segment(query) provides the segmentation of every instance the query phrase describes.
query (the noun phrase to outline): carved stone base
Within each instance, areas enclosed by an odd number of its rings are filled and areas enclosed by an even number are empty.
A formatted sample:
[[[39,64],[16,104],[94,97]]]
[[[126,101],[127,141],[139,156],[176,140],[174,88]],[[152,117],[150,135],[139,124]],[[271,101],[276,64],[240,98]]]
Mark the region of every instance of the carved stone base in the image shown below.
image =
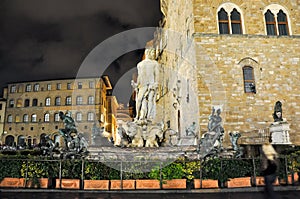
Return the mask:
[[[291,144],[290,140],[289,133],[290,128],[288,127],[291,125],[286,122],[275,122],[271,124],[270,129],[270,133],[272,142],[270,143],[275,144]]]

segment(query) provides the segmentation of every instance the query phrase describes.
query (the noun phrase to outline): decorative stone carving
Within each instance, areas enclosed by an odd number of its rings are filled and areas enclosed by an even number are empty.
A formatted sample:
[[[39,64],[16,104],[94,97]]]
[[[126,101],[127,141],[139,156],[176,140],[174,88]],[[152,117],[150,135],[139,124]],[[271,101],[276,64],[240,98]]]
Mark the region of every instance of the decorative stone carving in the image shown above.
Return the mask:
[[[291,125],[286,122],[273,122],[270,127],[271,143],[274,144],[291,144],[289,134],[290,129],[289,126]]]

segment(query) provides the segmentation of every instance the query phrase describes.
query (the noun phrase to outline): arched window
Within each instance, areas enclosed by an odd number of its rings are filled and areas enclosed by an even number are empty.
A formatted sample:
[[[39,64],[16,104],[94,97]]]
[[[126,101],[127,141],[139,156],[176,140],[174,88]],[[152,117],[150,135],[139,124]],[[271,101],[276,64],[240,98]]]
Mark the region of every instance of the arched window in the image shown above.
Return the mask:
[[[17,145],[20,146],[25,147],[26,143],[25,142],[25,136],[21,135],[19,136],[18,137],[18,141]]]
[[[55,100],[55,104],[56,106],[60,106],[61,104],[61,98],[60,97],[56,97]]]
[[[37,122],[37,115],[36,114],[32,114],[31,117],[31,122]]]
[[[34,90],[35,92],[39,91],[39,84],[37,83],[35,84],[34,85]]]
[[[234,8],[232,12],[231,13],[230,20],[231,18],[231,26],[232,34],[242,34],[241,21],[240,13]]]
[[[22,107],[22,99],[17,99],[17,102],[16,107]]]
[[[77,112],[76,115],[76,121],[82,121],[82,113],[81,112]]]
[[[50,106],[51,104],[51,98],[49,97],[48,96],[45,100],[45,106]]]
[[[82,105],[83,104],[83,100],[82,96],[77,96],[76,99],[76,104],[78,105]]]
[[[12,108],[14,107],[14,100],[12,99],[10,100],[9,101],[9,107]]]
[[[21,116],[17,115],[15,117],[15,122],[18,122],[16,123],[21,122],[20,120],[20,117]]]
[[[277,15],[278,27],[279,36],[280,35],[286,35],[290,34],[288,32],[288,26],[287,17],[285,13],[284,13],[281,9]]]
[[[44,115],[44,122],[49,122],[50,120],[50,115],[51,114],[47,113],[45,114]]]
[[[8,135],[7,137],[6,135],[5,141],[5,145],[10,146],[14,146],[15,140],[14,141],[14,136],[10,135]]]
[[[13,122],[13,118],[12,115],[8,115],[7,117],[7,121],[8,123],[12,123]]]
[[[25,99],[24,103],[24,107],[29,107],[30,104],[30,100],[29,99]]]
[[[276,25],[275,18],[273,14],[269,9],[265,14],[265,18],[267,31],[267,35],[277,35],[276,29]]]
[[[32,106],[37,106],[38,104],[38,100],[37,99],[33,99],[32,102]]]
[[[29,118],[28,114],[24,114],[23,117],[23,122],[27,122],[25,123],[29,122]]]
[[[244,85],[244,89],[245,93],[256,93],[255,83],[253,67],[249,66],[244,66],[243,69],[243,75]]]
[[[229,34],[229,24],[228,15],[226,11],[222,8],[221,9],[218,13],[219,29],[219,33],[222,34]]]
[[[271,4],[265,8],[264,13],[265,20],[266,30],[267,35],[290,35],[291,31],[289,26],[288,24],[289,18],[288,13],[286,9],[280,5],[276,4]]]
[[[243,28],[242,19],[241,10],[237,5],[228,2],[223,4],[219,7],[217,15],[218,20],[219,32],[221,34],[243,34]]]
[[[89,105],[93,105],[94,103],[94,96],[89,96],[88,99],[88,103]]]
[[[71,96],[67,96],[69,97],[66,97],[66,105],[72,105],[72,100]]]
[[[59,122],[60,120],[60,118],[59,113],[55,113],[54,116],[54,120],[55,122]]]
[[[55,135],[54,138],[55,145],[59,146],[60,142],[60,135]]]
[[[25,88],[26,93],[27,92],[30,92],[31,90],[31,84],[27,84]]]
[[[87,119],[89,121],[94,121],[94,113],[92,112],[88,112]]]

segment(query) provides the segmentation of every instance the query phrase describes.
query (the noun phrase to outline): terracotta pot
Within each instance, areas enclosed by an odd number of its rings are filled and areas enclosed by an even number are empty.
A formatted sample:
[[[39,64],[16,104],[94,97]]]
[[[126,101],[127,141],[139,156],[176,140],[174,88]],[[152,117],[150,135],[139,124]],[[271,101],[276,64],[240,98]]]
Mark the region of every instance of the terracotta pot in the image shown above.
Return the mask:
[[[204,189],[207,188],[219,188],[218,184],[218,180],[207,179],[203,179],[202,182],[202,188],[201,185],[201,180],[199,179],[194,179],[194,187],[195,189],[204,188]]]
[[[245,187],[251,187],[251,177],[242,177],[238,178],[233,178],[227,181],[227,187],[230,188]]]
[[[109,190],[109,180],[84,180],[84,189],[87,190]]]
[[[135,189],[135,180],[122,180],[122,183],[121,180],[110,180],[110,190],[122,190],[120,189],[128,190]]]
[[[56,188],[69,189],[80,189],[80,179],[61,179],[61,184],[60,183],[60,179],[56,179]],[[61,185],[61,187],[59,186]]]
[[[257,176],[256,179],[256,183],[255,181],[256,186],[264,186],[265,185],[264,181],[264,177],[262,176]],[[272,184],[274,185],[277,186],[275,185],[280,185],[279,182],[278,178],[276,178],[276,181]]]
[[[170,180],[164,180],[162,186],[163,189],[186,189],[186,179],[174,179]]]
[[[280,179],[280,184],[284,185],[288,184],[289,185],[293,184],[292,178],[292,174],[289,174],[287,178],[288,182],[286,184],[286,179]],[[294,173],[294,183],[297,182],[298,182],[299,178],[298,173]]]
[[[19,188],[23,188],[25,183],[25,179],[23,178],[15,178],[5,177],[5,179],[4,177],[0,183],[0,187],[6,187]]]
[[[48,178],[39,178],[38,181],[39,181],[39,185],[35,184],[33,184],[33,180],[31,179],[29,179],[26,183],[26,187],[29,188],[48,188],[49,180]]]
[[[159,180],[151,179],[142,179],[140,180],[136,180],[136,189],[160,189],[160,182]]]

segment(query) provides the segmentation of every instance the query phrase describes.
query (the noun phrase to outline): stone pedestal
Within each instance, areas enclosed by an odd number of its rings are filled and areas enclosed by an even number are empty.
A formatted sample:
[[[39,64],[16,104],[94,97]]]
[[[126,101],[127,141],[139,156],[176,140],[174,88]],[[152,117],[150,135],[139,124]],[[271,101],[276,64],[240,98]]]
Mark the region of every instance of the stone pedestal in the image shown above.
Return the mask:
[[[183,136],[185,137],[181,137],[179,141],[178,146],[194,146],[198,144],[198,140],[197,137],[193,136]]]
[[[271,140],[272,140],[271,144],[291,144],[289,134],[290,129],[289,126],[291,125],[286,122],[275,122],[271,124],[270,128],[270,132]]]

